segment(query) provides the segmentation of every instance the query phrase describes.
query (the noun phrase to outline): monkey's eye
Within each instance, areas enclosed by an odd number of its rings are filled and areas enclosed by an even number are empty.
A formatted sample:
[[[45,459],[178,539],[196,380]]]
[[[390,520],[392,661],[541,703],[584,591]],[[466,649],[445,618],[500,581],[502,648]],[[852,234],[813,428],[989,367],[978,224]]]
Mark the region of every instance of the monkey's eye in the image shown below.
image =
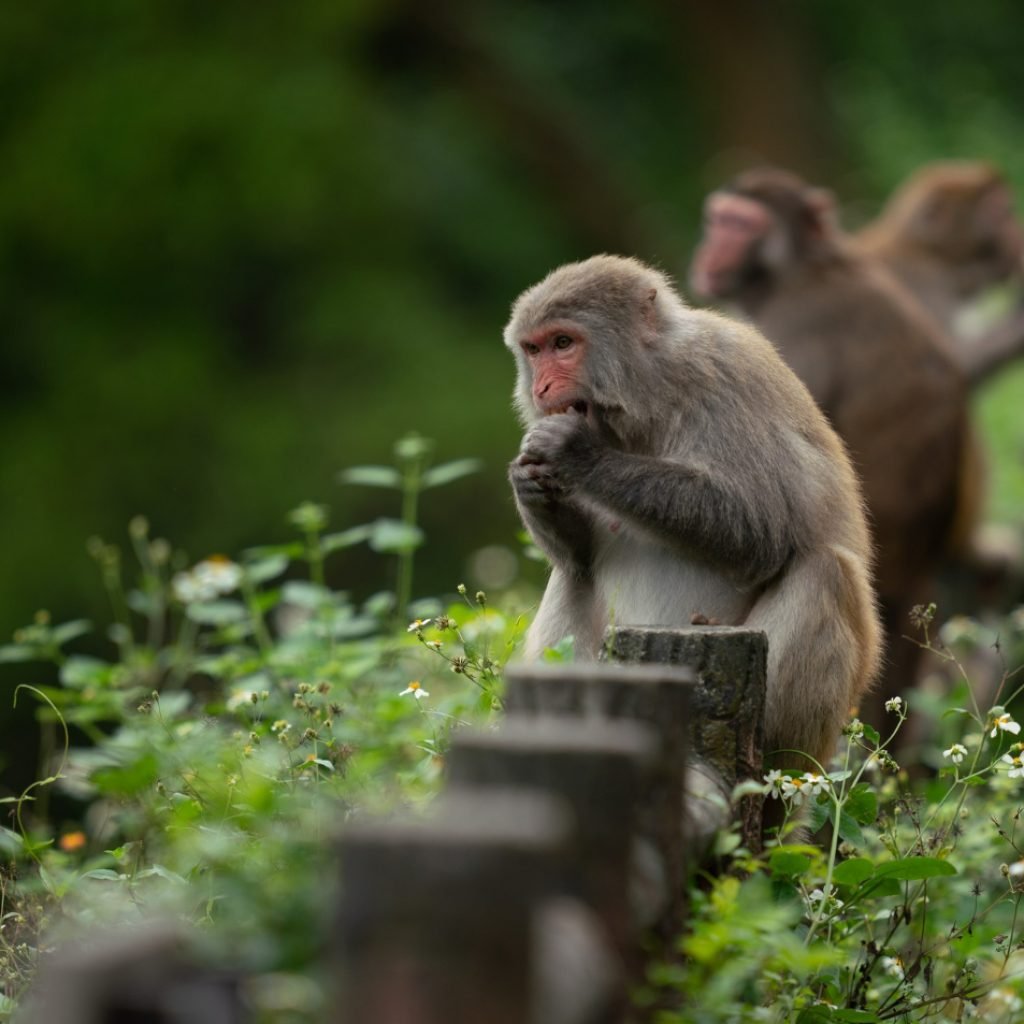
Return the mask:
[[[537,344],[529,342],[524,342],[522,345],[524,352],[529,355],[537,355],[540,350],[539,346]]]
[[[565,334],[557,334],[552,341],[553,347],[557,350],[566,350],[574,344],[574,340],[572,337]]]

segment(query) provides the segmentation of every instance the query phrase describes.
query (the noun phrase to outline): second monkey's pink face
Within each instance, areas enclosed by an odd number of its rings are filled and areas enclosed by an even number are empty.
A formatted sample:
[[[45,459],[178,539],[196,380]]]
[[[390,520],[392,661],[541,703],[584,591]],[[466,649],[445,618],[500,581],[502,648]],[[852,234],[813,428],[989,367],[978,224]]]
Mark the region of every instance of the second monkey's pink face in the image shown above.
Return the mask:
[[[737,194],[721,192],[712,194],[705,203],[703,237],[694,257],[690,278],[691,287],[696,294],[706,298],[725,297],[730,294],[752,254],[757,243],[769,233],[772,225],[772,215],[760,202]]]
[[[533,402],[538,411],[545,415],[564,413],[572,409],[585,413],[588,409],[588,396],[583,377],[583,365],[588,341],[580,327],[568,321],[558,321],[544,324],[519,344],[531,370]]]

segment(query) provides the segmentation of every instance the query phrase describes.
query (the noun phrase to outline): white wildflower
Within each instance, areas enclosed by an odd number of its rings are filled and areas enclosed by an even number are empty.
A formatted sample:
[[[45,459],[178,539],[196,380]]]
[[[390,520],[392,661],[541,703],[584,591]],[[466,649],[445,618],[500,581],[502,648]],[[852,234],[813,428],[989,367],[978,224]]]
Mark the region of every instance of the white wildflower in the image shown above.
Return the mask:
[[[426,619],[416,619],[408,625],[407,632],[411,633],[420,631],[433,621],[430,617]]]
[[[172,593],[175,599],[184,604],[200,603],[212,600],[217,596],[216,590],[207,582],[200,579],[192,572],[177,572],[171,580]]]
[[[803,775],[803,780],[805,783],[805,790],[808,795],[812,797],[827,792],[829,785],[829,780],[824,776],[819,773],[808,772]]]
[[[411,695],[418,700],[426,698],[430,696],[429,692],[424,690],[419,681],[412,681],[406,689],[400,692],[400,696]]]
[[[902,697],[896,696],[884,702],[886,711],[898,713],[902,711],[904,707],[904,703]]]
[[[1024,778],[1024,761],[1020,754],[1016,755],[1006,754],[1001,759],[1001,761],[1010,765],[1011,767],[1007,774],[1009,778]]]
[[[967,748],[963,745],[959,743],[954,743],[951,747],[943,751],[943,757],[949,759],[954,764],[961,764],[968,754]]]
[[[992,728],[990,734],[993,738],[997,736],[998,732],[1006,732],[1014,735],[1019,734],[1021,730],[1021,726],[1014,720],[1010,714],[1005,712],[1004,708],[998,706],[991,709]]]
[[[831,891],[827,894],[822,888],[816,888],[809,893],[806,898],[812,912],[817,912],[820,906],[826,915],[832,916],[839,912],[846,904]]]
[[[782,779],[782,796],[787,799],[795,806],[800,806],[805,800],[809,794],[806,788],[806,781],[802,778],[795,778],[787,776]]]
[[[766,787],[766,794],[774,798],[779,798],[782,794],[784,779],[782,772],[776,769],[773,769],[763,776],[763,781]]]
[[[905,968],[901,958],[885,956],[881,958],[880,962],[884,971],[891,976],[901,981],[905,979]]]
[[[992,1007],[997,1012],[1005,1012],[1016,1013],[1024,1008],[1024,1001],[1018,996],[1014,990],[1008,987],[1002,987],[992,990],[989,994],[987,1001],[989,1003],[1001,1004],[1001,1008]]]
[[[228,594],[236,590],[242,581],[243,573],[240,566],[224,556],[215,555],[198,563],[193,570],[194,577],[203,584],[209,587],[218,595]]]

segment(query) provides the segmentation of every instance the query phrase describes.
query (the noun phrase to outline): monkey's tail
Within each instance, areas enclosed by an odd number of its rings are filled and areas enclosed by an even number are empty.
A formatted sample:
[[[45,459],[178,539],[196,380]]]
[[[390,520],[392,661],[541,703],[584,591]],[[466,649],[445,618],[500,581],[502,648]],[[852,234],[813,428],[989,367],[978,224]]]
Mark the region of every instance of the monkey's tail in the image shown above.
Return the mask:
[[[882,651],[881,630],[870,581],[858,557],[841,547],[828,547],[802,555],[762,594],[747,617],[746,626],[766,631],[769,641],[766,716],[766,752],[794,748],[826,763],[850,714],[879,671]],[[781,755],[776,759],[781,766],[795,766],[793,755]]]

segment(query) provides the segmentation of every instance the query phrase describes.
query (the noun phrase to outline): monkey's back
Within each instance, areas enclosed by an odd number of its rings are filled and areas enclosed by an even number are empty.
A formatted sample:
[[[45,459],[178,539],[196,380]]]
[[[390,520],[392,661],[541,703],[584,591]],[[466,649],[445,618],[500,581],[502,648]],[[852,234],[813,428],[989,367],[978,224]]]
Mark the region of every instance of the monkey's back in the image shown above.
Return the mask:
[[[897,589],[931,565],[947,543],[956,511],[967,419],[966,383],[939,328],[901,287],[883,271],[855,258],[840,264],[832,275],[817,273],[813,293],[796,280],[777,294],[759,313],[758,323],[797,373],[810,383],[812,392],[847,447],[862,482],[879,554],[879,588]]]

